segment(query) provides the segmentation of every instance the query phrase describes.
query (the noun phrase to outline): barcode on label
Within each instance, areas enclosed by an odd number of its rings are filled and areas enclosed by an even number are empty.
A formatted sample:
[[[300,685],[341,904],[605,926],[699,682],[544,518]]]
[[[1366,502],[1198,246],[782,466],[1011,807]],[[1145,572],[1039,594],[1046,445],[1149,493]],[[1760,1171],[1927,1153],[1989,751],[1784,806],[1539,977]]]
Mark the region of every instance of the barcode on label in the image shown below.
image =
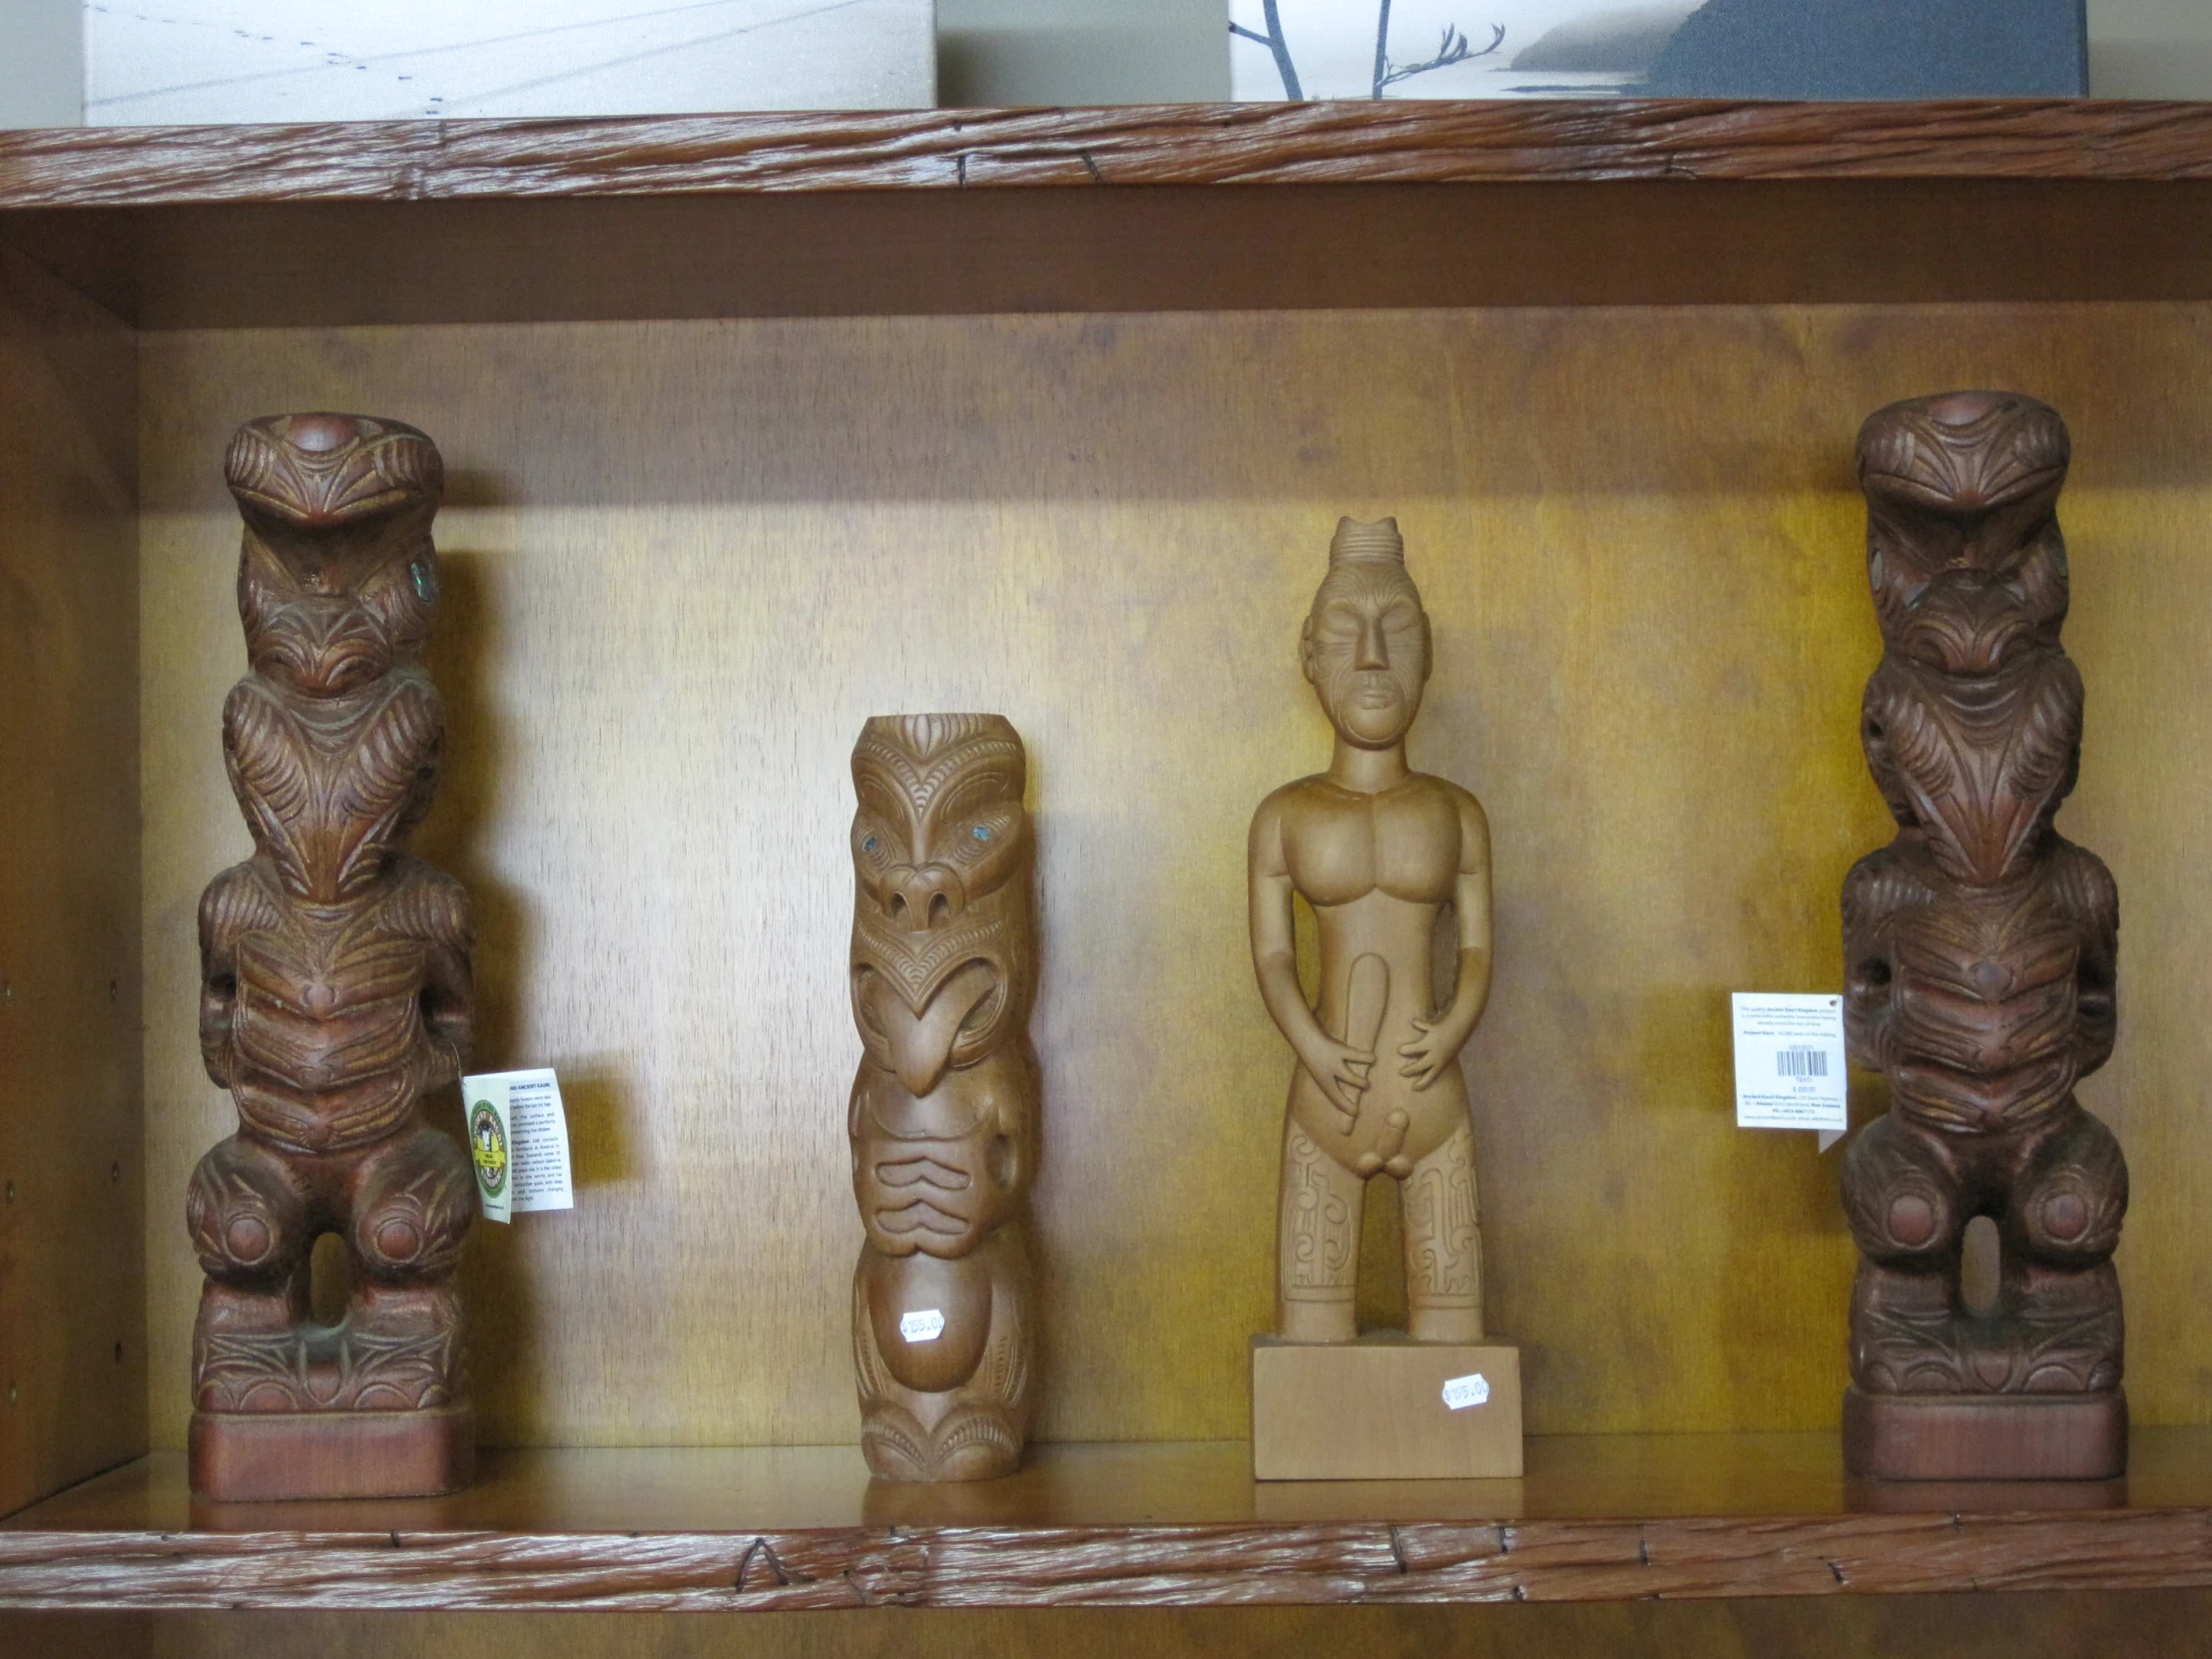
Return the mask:
[[[1828,1055],[1824,1049],[1810,1047],[1789,1047],[1776,1051],[1777,1075],[1787,1077],[1826,1077],[1828,1073]]]

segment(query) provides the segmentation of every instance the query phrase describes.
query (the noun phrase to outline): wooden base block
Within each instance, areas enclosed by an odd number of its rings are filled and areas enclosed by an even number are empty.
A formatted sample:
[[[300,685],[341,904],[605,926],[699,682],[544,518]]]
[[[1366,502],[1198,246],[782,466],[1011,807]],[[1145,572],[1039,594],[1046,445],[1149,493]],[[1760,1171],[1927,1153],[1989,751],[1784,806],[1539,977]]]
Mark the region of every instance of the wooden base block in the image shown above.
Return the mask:
[[[1871,1395],[1852,1385],[1844,1398],[1843,1436],[1846,1470],[1855,1477],[1883,1480],[2110,1480],[2126,1471],[2128,1418],[2124,1390],[2088,1395]]]
[[[1258,1480],[1519,1477],[1522,1472],[1522,1423],[1518,1350],[1501,1344],[1418,1344],[1397,1333],[1373,1333],[1348,1343],[1304,1344],[1261,1335],[1252,1339],[1253,1473]],[[1486,1394],[1478,1403],[1447,1404],[1451,1400]]]
[[[473,1475],[474,1431],[471,1407],[422,1411],[195,1413],[190,1428],[190,1484],[195,1495],[217,1501],[427,1496],[461,1489]]]

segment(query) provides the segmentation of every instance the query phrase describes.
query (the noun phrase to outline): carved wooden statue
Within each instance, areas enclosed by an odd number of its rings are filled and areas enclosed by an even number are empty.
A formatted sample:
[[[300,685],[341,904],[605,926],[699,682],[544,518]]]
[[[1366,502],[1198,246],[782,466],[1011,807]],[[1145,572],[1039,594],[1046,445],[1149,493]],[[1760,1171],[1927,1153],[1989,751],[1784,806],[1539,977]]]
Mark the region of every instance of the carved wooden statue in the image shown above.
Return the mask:
[[[876,1476],[904,1480],[967,1480],[1006,1474],[1019,1464],[1029,1425],[1034,1372],[1031,1277],[1021,1222],[1036,1159],[1039,1072],[1026,1030],[1037,968],[1023,745],[1010,723],[997,715],[938,714],[869,719],[851,757],[857,808],[850,835],[857,885],[850,958],[852,1008],[864,1047],[848,1105],[854,1189],[865,1233],[853,1284],[853,1341],[866,1460]]]
[[[1870,509],[1869,572],[1886,650],[1865,694],[1861,736],[1872,773],[1900,827],[1894,842],[1857,863],[1843,889],[1847,1029],[1854,1063],[1888,1073],[1891,1110],[1856,1139],[1845,1162],[1844,1199],[1863,1259],[1855,1288],[1844,1443],[1854,1472],[1894,1477],[2101,1477],[2121,1472],[2125,1453],[2121,1300],[2111,1259],[2127,1202],[2127,1174],[2115,1137],[2075,1101],[2074,1085],[2108,1058],[2115,1038],[2116,888],[2101,860],[2057,834],[2052,819],[2077,778],[2084,689],[2059,640],[2068,600],[2068,564],[2054,509],[2069,465],[2069,435],[2055,411],[2026,397],[1969,391],[1895,405],[1872,416],[1859,437],[1859,471]],[[1961,1238],[1974,1216],[1993,1218],[2001,1250],[1996,1305],[1976,1311],[1960,1295]]]
[[[217,1498],[405,1494],[451,1489],[468,1479],[473,1444],[453,1274],[473,1211],[471,1167],[457,1142],[425,1124],[418,1098],[455,1080],[468,1052],[471,1018],[469,901],[457,881],[404,852],[407,834],[431,805],[444,731],[439,697],[421,662],[438,595],[430,526],[443,483],[440,455],[424,434],[394,422],[320,412],[256,420],[238,431],[225,465],[246,524],[238,593],[252,670],[228,697],[222,726],[229,779],[255,838],[255,856],[215,877],[201,900],[202,1046],[209,1075],[234,1095],[241,1129],[206,1155],[189,1186],[188,1225],[207,1278],[194,1338],[194,1489]],[[344,1241],[349,1301],[336,1326],[316,1325],[310,1311],[309,1250],[324,1232]]]
[[[1296,1052],[1283,1143],[1278,1245],[1278,1336],[1301,1343],[1352,1341],[1362,1209],[1369,1177],[1382,1171],[1399,1182],[1410,1337],[1417,1342],[1473,1343],[1483,1336],[1472,1137],[1459,1053],[1484,1009],[1490,977],[1488,827],[1479,804],[1457,785],[1409,770],[1404,747],[1430,671],[1429,627],[1393,519],[1368,524],[1342,520],[1302,638],[1302,665],[1337,733],[1330,770],[1279,789],[1262,804],[1252,825],[1249,851],[1251,947],[1266,1007]],[[1320,1006],[1309,1007],[1299,979],[1294,938],[1294,892],[1309,900],[1319,927]],[[1431,980],[1433,936],[1447,908],[1457,917],[1457,985],[1440,1004]]]

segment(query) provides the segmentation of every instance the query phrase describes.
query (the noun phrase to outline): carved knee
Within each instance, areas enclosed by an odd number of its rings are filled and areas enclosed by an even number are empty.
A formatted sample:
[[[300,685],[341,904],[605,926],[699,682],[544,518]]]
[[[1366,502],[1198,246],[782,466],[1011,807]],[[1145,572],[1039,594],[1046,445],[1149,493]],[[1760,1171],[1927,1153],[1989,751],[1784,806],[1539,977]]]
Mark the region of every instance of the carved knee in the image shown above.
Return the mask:
[[[1870,1126],[1854,1142],[1844,1163],[1843,1194],[1855,1241],[1867,1260],[1908,1271],[1946,1259],[1955,1247],[1962,1227],[1954,1179],[1914,1131],[1887,1117]]]
[[[2009,1242],[2030,1259],[2052,1266],[2085,1266],[2106,1260],[2116,1247],[2128,1200],[2127,1171],[2116,1139],[2102,1123],[2083,1111],[2075,1124],[2038,1152],[2011,1198]]]
[[[451,1274],[472,1219],[473,1181],[468,1160],[449,1138],[423,1127],[388,1149],[373,1154],[358,1178],[350,1241],[354,1258],[370,1276],[388,1282],[416,1282],[441,1279]]]
[[[187,1224],[202,1267],[208,1279],[233,1285],[266,1285],[288,1277],[309,1242],[305,1200],[282,1161],[251,1141],[235,1136],[214,1146],[196,1168],[188,1190]]]

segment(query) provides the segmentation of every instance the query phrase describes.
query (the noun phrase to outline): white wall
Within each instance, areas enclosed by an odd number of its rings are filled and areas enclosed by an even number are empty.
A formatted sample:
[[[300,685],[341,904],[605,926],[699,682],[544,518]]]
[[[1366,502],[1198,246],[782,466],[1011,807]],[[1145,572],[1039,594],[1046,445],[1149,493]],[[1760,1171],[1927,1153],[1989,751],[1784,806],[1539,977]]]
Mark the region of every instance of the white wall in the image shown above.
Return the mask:
[[[83,58],[81,0],[0,0],[0,128],[77,125],[82,119]]]

